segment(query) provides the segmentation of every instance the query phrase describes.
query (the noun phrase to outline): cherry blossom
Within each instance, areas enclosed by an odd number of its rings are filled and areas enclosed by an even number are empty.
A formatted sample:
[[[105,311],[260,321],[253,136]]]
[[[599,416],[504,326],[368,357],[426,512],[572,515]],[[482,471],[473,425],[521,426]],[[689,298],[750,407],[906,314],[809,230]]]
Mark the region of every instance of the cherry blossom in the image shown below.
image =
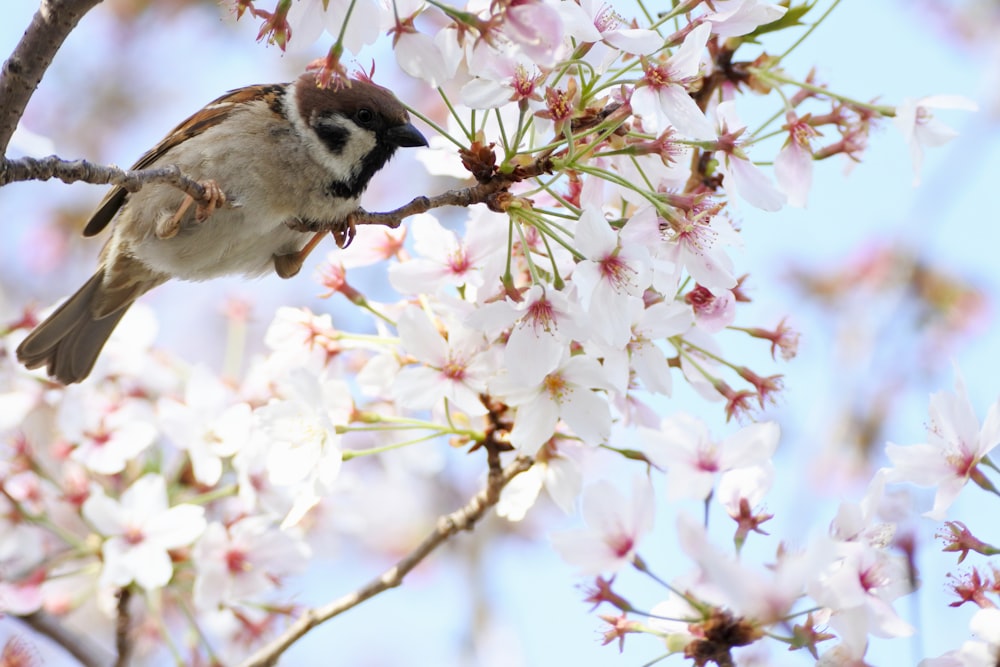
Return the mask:
[[[713,0],[712,5],[715,11],[705,15],[705,19],[711,24],[713,33],[723,37],[735,37],[745,35],[754,31],[757,27],[771,23],[781,18],[787,12],[787,7],[783,7],[775,3],[764,2],[760,0]]]
[[[969,111],[977,111],[978,107],[974,102],[964,97],[953,95],[936,95],[917,99],[908,98],[897,107],[893,122],[903,135],[909,145],[915,174],[913,183],[916,187],[920,182],[920,173],[923,162],[923,147],[937,147],[945,144],[955,138],[958,133],[934,117],[930,109],[957,109]]]
[[[991,406],[981,426],[970,402],[962,378],[958,375],[955,382],[955,393],[942,391],[930,396],[930,421],[927,443],[905,446],[889,443],[886,447],[886,454],[893,464],[888,479],[892,482],[906,481],[922,486],[932,486],[937,488],[933,507],[925,516],[941,521],[965,484],[979,474],[978,467],[984,457],[1000,443],[1000,399]]]
[[[863,656],[867,646],[869,633],[881,637],[906,637],[915,630],[899,616],[890,603],[911,590],[904,558],[858,543],[840,543],[838,550],[842,556],[810,584],[810,594],[821,604],[830,608],[833,612],[829,622],[855,659]]]
[[[556,368],[564,351],[572,340],[585,340],[588,336],[586,329],[577,322],[583,316],[577,303],[563,292],[536,284],[520,295],[521,301],[514,303],[508,299],[485,304],[466,319],[468,325],[483,330],[492,340],[509,330],[504,351],[504,368],[515,381],[530,385],[538,384],[545,376]]]
[[[517,408],[514,425],[509,439],[514,446],[532,453],[554,435],[560,418],[586,444],[599,445],[607,439],[611,428],[610,408],[605,398],[593,390],[611,388],[599,361],[586,355],[570,355],[567,350],[554,370],[549,373],[536,385],[523,385],[512,380],[509,375],[500,376],[490,384],[490,390]]]
[[[487,410],[478,396],[486,390],[486,382],[495,370],[488,354],[483,336],[456,323],[449,325],[447,339],[443,338],[426,314],[413,307],[403,312],[398,321],[398,327],[403,346],[421,365],[402,369],[395,381],[392,393],[401,406],[410,409],[425,409],[437,406],[445,398],[455,407],[473,416],[485,415]]]
[[[413,249],[417,257],[403,263],[392,264],[388,273],[394,289],[404,294],[434,293],[443,287],[466,285],[476,287],[497,282],[505,257],[507,229],[506,220],[499,215],[483,209],[470,218],[464,239],[460,241],[455,233],[442,227],[435,217],[428,214],[417,215],[409,224],[414,243]]]
[[[270,441],[266,454],[266,470],[272,484],[294,488],[295,503],[285,518],[283,527],[295,525],[320,499],[322,495],[329,490],[339,474],[342,461],[342,452],[336,426],[347,422],[353,408],[349,389],[344,382],[317,375],[304,369],[294,369],[285,380],[284,394],[288,397],[274,400],[254,412],[260,428]]]
[[[644,536],[652,530],[655,512],[653,492],[648,480],[637,476],[633,481],[631,498],[627,498],[610,482],[601,480],[587,487],[583,492],[582,514],[588,528],[553,534],[551,538],[553,546],[568,563],[576,567],[580,575],[595,575],[614,572],[629,564],[635,558],[638,545]]]
[[[724,175],[723,184],[731,201],[735,201],[737,194],[749,204],[762,210],[771,212],[780,210],[786,202],[786,196],[779,192],[763,172],[747,158],[738,139],[745,132],[746,127],[738,117],[733,100],[726,100],[716,107],[721,148],[716,153],[719,164],[718,169]]]
[[[984,608],[977,611],[970,621],[970,630],[978,639],[967,641],[958,649],[936,658],[925,659],[919,663],[918,667],[994,667],[1000,659],[1000,609],[992,608]]]
[[[375,41],[378,37],[385,13],[380,8],[379,3],[369,0],[355,0],[351,2],[330,2],[326,0],[292,0],[292,4],[287,14],[287,20],[291,33],[288,43],[293,51],[304,50],[317,41],[325,30],[335,39],[339,37],[346,21],[348,11],[350,11],[350,23],[343,31],[345,49],[354,54],[358,54],[362,47]]]
[[[102,474],[113,474],[121,472],[129,461],[153,444],[157,434],[150,405],[140,400],[120,397],[79,388],[72,388],[66,392],[57,417],[58,426],[64,437],[75,445],[71,457],[93,471]]]
[[[559,508],[568,513],[573,510],[582,486],[582,473],[578,462],[570,456],[565,455],[565,449],[572,449],[571,443],[561,443],[559,451],[551,447],[541,448],[533,466],[527,471],[518,476],[504,488],[496,508],[497,514],[510,521],[520,521],[535,503],[542,489],[546,491]]]
[[[712,139],[716,136],[712,124],[691,97],[686,87],[697,78],[700,68],[700,60],[712,28],[707,24],[702,24],[692,30],[685,38],[681,46],[661,65],[647,63],[643,85],[636,88],[631,99],[631,105],[636,114],[642,117],[644,129],[657,134],[664,126],[664,121],[669,122],[683,136],[693,139]]]
[[[159,419],[164,432],[179,447],[187,451],[191,461],[195,478],[202,484],[215,485],[222,475],[222,459],[231,456],[249,439],[252,422],[252,412],[248,403],[236,401],[233,392],[205,369],[199,367],[193,369],[187,383],[183,402],[173,399],[162,399],[158,407]]]
[[[705,423],[683,412],[662,421],[659,430],[640,429],[646,454],[653,463],[667,471],[668,493],[672,499],[685,498],[706,499],[712,491],[717,475],[733,469],[760,465],[767,462],[776,449],[779,437],[779,426],[773,422],[753,424],[718,442],[713,440]]]
[[[103,536],[101,581],[104,585],[125,586],[134,581],[147,590],[160,589],[169,582],[173,573],[173,566],[168,551],[191,544],[205,530],[204,508],[187,504],[169,505],[165,481],[162,476],[150,473],[135,481],[117,500],[106,495],[104,489],[95,484],[91,494],[83,504],[83,516]]]
[[[774,172],[778,187],[787,197],[789,206],[800,208],[805,207],[812,182],[813,170],[813,155],[808,140],[818,133],[809,125],[806,118],[800,118],[791,110],[786,116],[788,122],[785,127],[789,132],[789,137],[774,160]]]
[[[272,520],[265,516],[242,518],[228,527],[216,522],[210,523],[192,550],[192,556],[198,571],[194,589],[194,599],[199,608],[210,610],[222,605],[230,605],[255,601],[264,593],[277,588],[280,577],[297,573],[303,570],[311,553],[307,545],[296,535],[277,529]]]
[[[663,47],[663,38],[652,30],[623,27],[628,25],[611,4],[600,0],[582,0],[579,4],[572,2],[561,2],[558,7],[566,28],[567,33],[573,35],[578,42],[597,42],[602,40],[622,52],[638,55],[649,55]]]
[[[696,282],[714,293],[733,288],[737,285],[733,262],[727,253],[726,246],[739,247],[741,240],[727,218],[712,211],[701,209],[689,213],[674,226],[666,226],[667,242],[661,250],[661,256],[675,266],[677,273],[683,267]]]
[[[582,214],[576,230],[575,239],[576,245],[586,258],[578,264],[573,274],[574,283],[577,287],[580,303],[589,316],[593,335],[602,342],[615,347],[623,347],[631,337],[632,309],[641,307],[641,296],[650,283],[649,252],[643,244],[629,242],[624,230],[620,236],[614,232],[599,211],[589,208]]]

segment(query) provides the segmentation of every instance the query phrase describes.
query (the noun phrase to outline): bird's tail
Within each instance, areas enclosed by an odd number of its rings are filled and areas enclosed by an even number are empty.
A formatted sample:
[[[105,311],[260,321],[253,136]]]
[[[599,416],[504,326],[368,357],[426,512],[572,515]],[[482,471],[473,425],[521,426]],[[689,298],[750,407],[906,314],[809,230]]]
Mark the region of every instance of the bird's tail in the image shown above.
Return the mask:
[[[65,384],[77,383],[86,378],[92,370],[101,351],[116,326],[136,298],[156,284],[136,285],[125,298],[116,299],[117,303],[113,309],[107,309],[108,294],[104,284],[105,272],[102,267],[72,296],[63,303],[43,322],[35,328],[16,350],[18,360],[30,369],[46,366],[48,375]]]

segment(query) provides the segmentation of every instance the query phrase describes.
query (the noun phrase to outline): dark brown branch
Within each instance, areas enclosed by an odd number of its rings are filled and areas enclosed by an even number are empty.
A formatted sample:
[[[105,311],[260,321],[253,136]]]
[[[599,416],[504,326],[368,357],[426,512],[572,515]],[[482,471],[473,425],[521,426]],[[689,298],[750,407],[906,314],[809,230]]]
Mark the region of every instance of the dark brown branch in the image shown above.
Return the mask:
[[[308,610],[283,633],[244,662],[241,667],[270,667],[276,664],[282,653],[313,628],[356,606],[378,594],[401,584],[404,577],[431,553],[449,538],[460,531],[470,529],[499,499],[500,490],[516,476],[531,467],[532,459],[525,457],[518,457],[497,476],[492,475],[486,486],[463,507],[452,513],[439,517],[435,529],[409,554],[383,573],[359,589],[324,606]]]
[[[118,599],[117,604],[116,629],[116,646],[117,658],[115,662],[115,667],[128,667],[131,650],[130,634],[131,618],[129,607],[131,596],[131,590],[127,587],[122,587],[117,592]]]
[[[552,168],[551,160],[545,155],[526,167],[519,167],[510,173],[498,173],[485,182],[466,188],[451,190],[433,197],[420,196],[415,198],[403,206],[388,212],[368,212],[360,208],[351,215],[355,225],[380,225],[394,228],[398,228],[404,218],[436,208],[447,206],[467,207],[480,203],[486,204],[492,210],[503,212],[512,196],[506,191],[512,184],[550,172]],[[342,232],[343,220],[319,221],[295,219],[286,223],[293,230],[305,232]]]
[[[0,69],[0,155],[5,155],[8,145],[30,99],[67,35],[74,29],[81,18],[102,0],[42,0],[39,8],[14,51]]]
[[[137,170],[126,170],[118,167],[93,164],[85,160],[66,161],[53,155],[45,158],[23,158],[11,160],[0,159],[0,187],[9,183],[33,180],[45,181],[56,177],[66,183],[83,182],[94,184],[119,186],[131,192],[137,191],[146,184],[157,183],[172,185],[200,202],[205,196],[205,188],[199,183],[183,175],[175,165],[153,169]]]
[[[47,637],[55,642],[75,658],[85,667],[104,667],[110,663],[110,657],[100,648],[94,644],[86,637],[75,633],[66,628],[57,618],[43,612],[37,612],[29,615],[15,617],[38,633]]]

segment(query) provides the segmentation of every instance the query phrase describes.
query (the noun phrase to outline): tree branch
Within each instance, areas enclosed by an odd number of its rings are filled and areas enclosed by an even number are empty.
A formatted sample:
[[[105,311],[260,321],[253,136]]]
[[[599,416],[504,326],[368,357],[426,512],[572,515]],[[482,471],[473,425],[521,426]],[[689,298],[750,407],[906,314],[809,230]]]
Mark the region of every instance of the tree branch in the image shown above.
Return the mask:
[[[40,7],[11,55],[0,69],[0,155],[6,155],[8,145],[30,99],[67,35],[73,30],[81,18],[102,0],[42,0]]]
[[[81,182],[102,185],[110,184],[121,187],[130,192],[135,192],[145,185],[153,183],[167,184],[176,187],[198,201],[203,200],[206,193],[203,185],[183,175],[175,164],[153,169],[127,170],[114,166],[96,165],[85,160],[67,161],[55,156],[37,159],[28,157],[12,160],[0,159],[0,187],[12,182],[35,180],[46,181],[54,177],[66,183]]]
[[[127,587],[122,587],[117,592],[118,597],[117,604],[116,629],[116,648],[117,656],[114,667],[127,667],[129,663],[131,648],[130,635],[131,617],[129,609],[129,604],[131,597],[131,590]]]
[[[498,475],[491,475],[485,487],[463,507],[452,513],[439,517],[435,529],[409,554],[383,573],[359,589],[324,606],[308,610],[282,634],[243,663],[240,667],[271,667],[276,664],[282,653],[313,628],[354,607],[384,591],[400,585],[404,577],[431,553],[457,532],[470,529],[499,499],[500,490],[519,474],[529,469],[533,463],[530,458],[521,456],[516,459]]]
[[[57,618],[44,612],[37,612],[29,615],[13,617],[22,622],[40,634],[49,638],[64,649],[86,667],[105,667],[110,663],[110,659],[101,648],[94,644],[86,637],[75,633],[66,628]]]
[[[455,206],[466,207],[479,203],[485,203],[491,210],[503,212],[513,198],[507,190],[512,184],[550,172],[553,166],[547,154],[538,158],[528,166],[515,168],[511,173],[497,173],[485,180],[469,187],[447,191],[433,197],[419,196],[403,206],[388,212],[369,212],[360,208],[350,215],[354,225],[381,225],[396,229],[406,217],[425,212],[431,209],[446,206]],[[295,219],[285,223],[293,230],[313,233],[320,232],[343,233],[343,220],[324,221]]]

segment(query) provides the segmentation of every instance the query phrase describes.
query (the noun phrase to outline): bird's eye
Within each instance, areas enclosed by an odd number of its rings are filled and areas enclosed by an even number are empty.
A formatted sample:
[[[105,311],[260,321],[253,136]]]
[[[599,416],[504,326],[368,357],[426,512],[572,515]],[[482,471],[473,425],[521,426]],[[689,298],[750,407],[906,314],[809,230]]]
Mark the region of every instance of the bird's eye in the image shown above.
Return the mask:
[[[374,113],[370,110],[366,108],[362,108],[357,112],[356,117],[357,121],[361,124],[366,126],[370,124],[374,121]]]

